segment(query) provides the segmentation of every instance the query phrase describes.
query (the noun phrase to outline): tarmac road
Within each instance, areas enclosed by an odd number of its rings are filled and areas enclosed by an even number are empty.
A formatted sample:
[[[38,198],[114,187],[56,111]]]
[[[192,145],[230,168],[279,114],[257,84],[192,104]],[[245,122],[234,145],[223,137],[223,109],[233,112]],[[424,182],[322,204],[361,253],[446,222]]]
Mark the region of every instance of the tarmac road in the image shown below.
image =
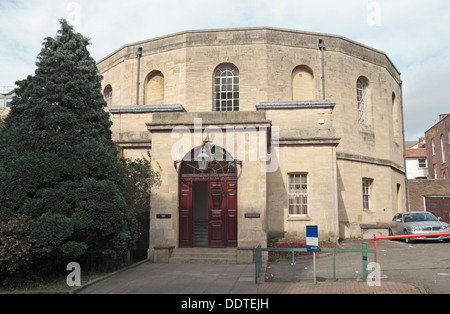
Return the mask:
[[[415,242],[408,244],[403,241],[377,240],[378,260],[381,271],[381,284],[385,281],[411,284],[430,294],[450,294],[450,242],[429,241]],[[338,281],[363,281],[362,266],[362,257],[360,253],[336,253],[336,277]],[[284,282],[292,281],[292,265],[291,260],[287,260],[269,264],[266,275],[267,281]],[[316,256],[316,282],[333,281],[333,264],[332,257],[329,253],[327,256]],[[296,259],[295,270],[296,281],[313,282],[313,257],[300,257]],[[368,248],[373,249],[373,240],[349,240],[342,243],[342,248],[361,248],[363,241],[367,243]],[[368,254],[368,263],[374,261],[373,254]]]
[[[379,263],[381,267],[382,275],[392,281],[401,282],[405,282],[424,287],[431,294],[450,294],[450,242],[424,241],[408,244],[403,241],[393,241],[383,240],[377,242]]]

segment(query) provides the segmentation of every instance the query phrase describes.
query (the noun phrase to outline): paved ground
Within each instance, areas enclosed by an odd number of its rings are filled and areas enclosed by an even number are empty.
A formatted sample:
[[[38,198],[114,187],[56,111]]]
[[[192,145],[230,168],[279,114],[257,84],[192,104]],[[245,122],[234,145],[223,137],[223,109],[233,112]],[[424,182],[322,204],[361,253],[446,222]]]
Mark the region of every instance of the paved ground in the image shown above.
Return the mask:
[[[422,292],[416,287],[408,284],[392,282],[382,282],[380,287],[370,287],[366,282],[353,280],[346,280],[319,282],[315,285],[311,279],[296,283],[288,282],[266,282],[255,285],[254,270],[254,265],[210,264],[156,264],[145,262],[90,285],[77,291],[80,294],[247,294],[354,294],[371,294],[375,293],[386,294],[417,294]]]
[[[331,256],[316,257],[316,275],[317,285],[313,282],[312,258],[298,258],[295,265],[297,282],[292,283],[292,265],[289,260],[271,264],[267,270],[267,280],[259,284],[255,284],[255,272],[254,265],[224,264],[154,264],[150,262],[144,262],[77,290],[76,293],[85,294],[246,294],[254,295],[261,294],[414,294],[431,292],[419,284],[415,284],[399,277],[383,275],[390,272],[386,269],[382,274],[381,286],[369,286],[362,278],[362,261],[358,253],[342,253],[336,255],[337,282],[333,281],[332,263]],[[405,245],[386,242],[379,245],[379,259],[388,267],[385,257],[389,247],[395,246],[398,254]],[[356,247],[360,248],[361,242],[356,241],[344,244],[345,248]],[[369,262],[374,258],[369,257]]]

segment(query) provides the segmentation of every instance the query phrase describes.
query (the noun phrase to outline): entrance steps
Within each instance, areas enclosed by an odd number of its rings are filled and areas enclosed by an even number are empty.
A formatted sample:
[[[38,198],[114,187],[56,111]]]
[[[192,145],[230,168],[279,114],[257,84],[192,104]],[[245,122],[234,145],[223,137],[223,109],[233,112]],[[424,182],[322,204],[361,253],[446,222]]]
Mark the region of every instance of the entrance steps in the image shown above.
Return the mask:
[[[174,249],[172,254],[169,260],[169,263],[176,264],[233,264],[237,263],[237,248],[201,248],[195,247],[193,248],[178,248]]]
[[[194,221],[193,226],[193,241],[194,247],[208,247],[208,222],[207,220],[205,221]]]

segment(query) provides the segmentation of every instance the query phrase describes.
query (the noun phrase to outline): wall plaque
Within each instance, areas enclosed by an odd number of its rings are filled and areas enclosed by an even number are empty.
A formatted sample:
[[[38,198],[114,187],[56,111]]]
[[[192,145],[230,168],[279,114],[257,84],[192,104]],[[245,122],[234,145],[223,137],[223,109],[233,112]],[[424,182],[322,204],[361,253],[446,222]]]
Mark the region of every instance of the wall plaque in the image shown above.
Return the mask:
[[[260,218],[260,214],[258,213],[246,213],[245,216],[245,218]]]
[[[158,219],[171,219],[171,214],[157,214],[156,217]]]

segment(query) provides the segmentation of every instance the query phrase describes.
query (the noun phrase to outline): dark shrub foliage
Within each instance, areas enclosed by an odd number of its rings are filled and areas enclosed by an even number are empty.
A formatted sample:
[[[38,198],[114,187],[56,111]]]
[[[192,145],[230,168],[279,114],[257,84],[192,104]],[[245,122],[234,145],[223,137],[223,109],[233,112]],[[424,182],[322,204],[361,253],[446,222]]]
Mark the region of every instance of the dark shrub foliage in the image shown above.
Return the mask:
[[[134,213],[127,208],[124,196],[124,172],[111,137],[109,114],[103,109],[106,105],[101,92],[101,77],[87,49],[89,40],[73,30],[66,20],[61,20],[61,27],[55,38],[45,38],[42,49],[37,58],[37,68],[34,75],[17,82],[16,96],[12,101],[10,113],[0,128],[0,221],[1,225],[0,240],[0,278],[14,286],[14,276],[28,274],[30,279],[37,274],[42,274],[63,263],[100,255],[112,258],[123,256],[134,245],[137,235]]]

